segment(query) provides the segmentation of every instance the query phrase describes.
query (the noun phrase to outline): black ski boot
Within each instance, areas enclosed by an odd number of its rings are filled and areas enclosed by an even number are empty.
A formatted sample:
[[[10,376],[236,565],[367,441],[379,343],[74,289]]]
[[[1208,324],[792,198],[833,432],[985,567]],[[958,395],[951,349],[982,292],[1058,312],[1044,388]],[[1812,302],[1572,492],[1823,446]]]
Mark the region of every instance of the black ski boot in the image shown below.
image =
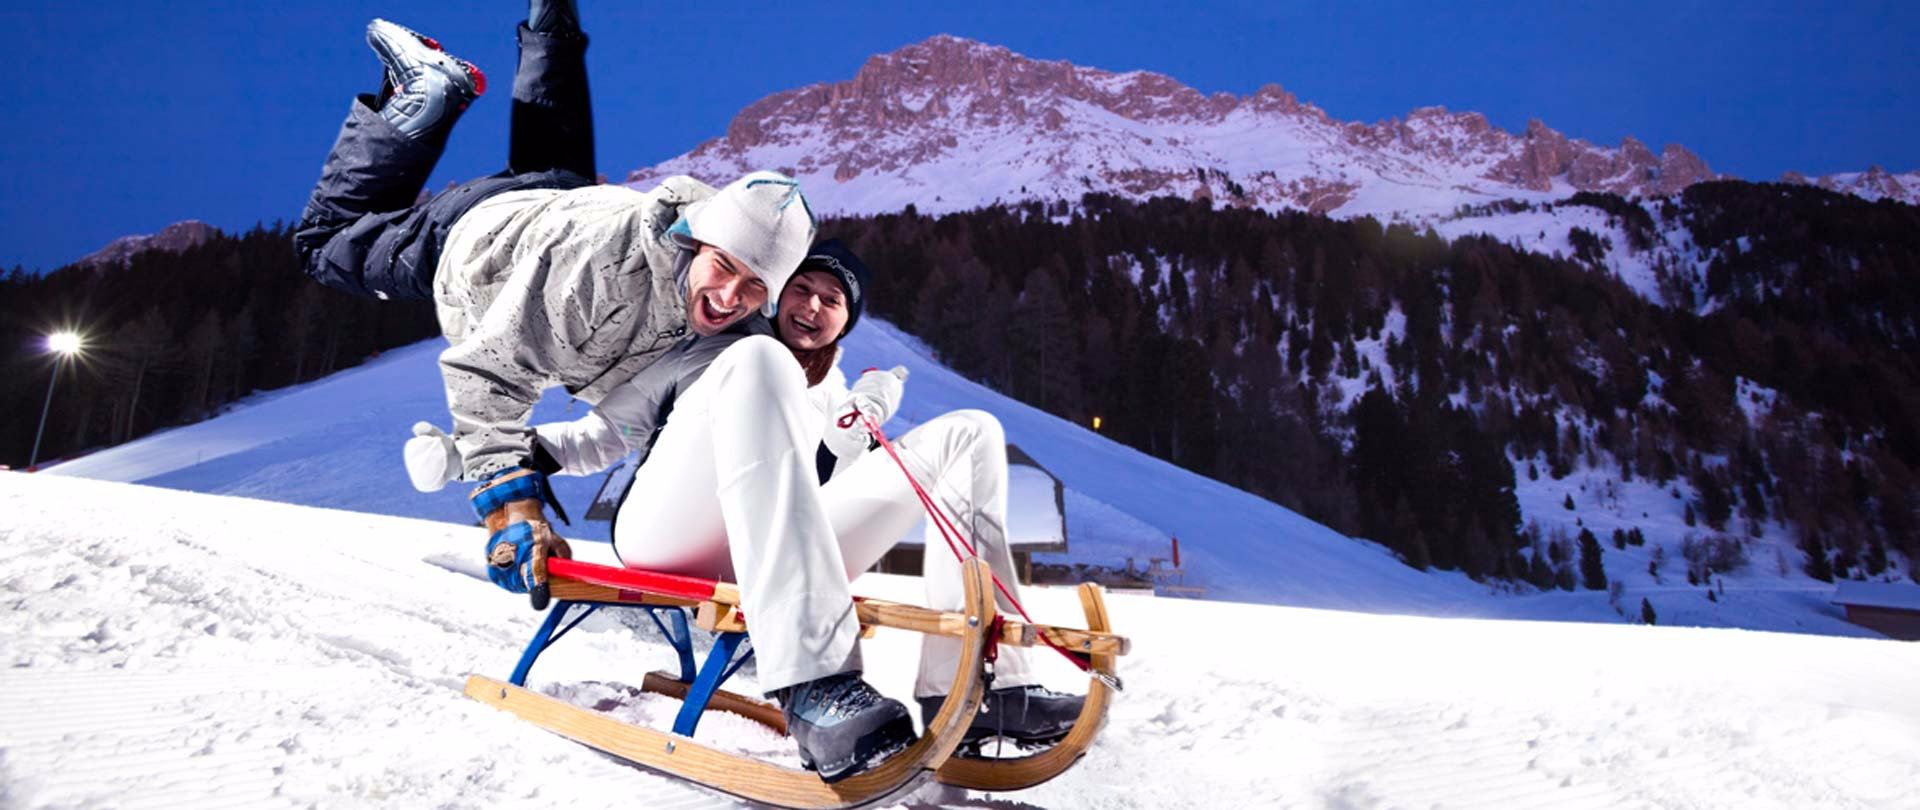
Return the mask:
[[[980,709],[963,738],[963,745],[974,744],[997,737],[1031,745],[1047,744],[1064,737],[1071,729],[1080,714],[1085,696],[1060,694],[1035,685],[989,689],[982,700]],[[933,718],[945,700],[945,696],[918,698],[924,721]]]
[[[858,671],[833,675],[775,691],[775,695],[782,708],[790,736],[796,741],[804,766],[818,772],[824,782],[833,783],[866,771],[912,744],[917,738],[905,705],[880,694],[860,678]]]
[[[486,85],[484,74],[473,64],[447,54],[435,40],[388,21],[376,18],[367,27],[367,41],[387,69],[385,84],[379,99],[379,113],[407,138],[418,140],[444,135],[470,103],[484,93]]]
[[[572,0],[530,0],[527,24],[530,29],[538,33],[578,35],[582,34],[576,3]]]

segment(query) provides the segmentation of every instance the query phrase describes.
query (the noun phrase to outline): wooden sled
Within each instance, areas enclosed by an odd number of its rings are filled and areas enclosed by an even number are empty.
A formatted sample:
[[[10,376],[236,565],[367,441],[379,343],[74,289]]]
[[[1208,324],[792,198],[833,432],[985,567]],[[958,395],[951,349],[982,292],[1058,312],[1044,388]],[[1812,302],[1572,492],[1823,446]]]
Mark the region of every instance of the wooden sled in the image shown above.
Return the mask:
[[[1052,627],[1005,619],[996,613],[991,576],[984,562],[969,559],[963,566],[967,608],[960,614],[877,600],[857,599],[856,609],[865,635],[885,626],[958,637],[963,651],[951,691],[918,743],[872,770],[829,785],[809,771],[780,767],[709,747],[692,740],[701,715],[710,708],[738,714],[785,734],[784,718],[776,705],[718,688],[751,656],[737,587],[724,582],[550,559],[551,596],[559,600],[528,646],[507,683],[474,674],[464,690],[471,697],[611,755],[739,797],[780,807],[807,808],[860,807],[902,797],[930,779],[977,790],[1012,790],[1039,784],[1065,771],[1086,752],[1103,724],[1114,680],[1114,657],[1128,652],[1128,640],[1110,633],[1098,586],[1082,585],[1081,598],[1088,617],[1089,630]],[[642,689],[683,700],[671,733],[637,727],[524,688],[529,670],[539,654],[601,606],[645,608],[679,654],[680,674],[656,671],[645,676]],[[984,694],[988,677],[987,650],[995,637],[1002,644],[1033,646],[1049,642],[1087,657],[1094,676],[1080,719],[1066,738],[1050,748],[1018,759],[991,759],[954,756]],[[692,610],[695,626],[718,633],[704,664],[695,667],[687,611]],[[575,604],[587,608],[562,627]]]

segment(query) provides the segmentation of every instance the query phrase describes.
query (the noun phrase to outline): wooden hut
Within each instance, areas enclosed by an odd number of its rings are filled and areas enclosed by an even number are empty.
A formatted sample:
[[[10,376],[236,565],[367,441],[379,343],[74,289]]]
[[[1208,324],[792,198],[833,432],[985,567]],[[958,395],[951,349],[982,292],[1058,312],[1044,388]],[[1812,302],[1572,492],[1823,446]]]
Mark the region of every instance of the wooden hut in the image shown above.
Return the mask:
[[[1884,634],[1890,638],[1911,641],[1920,641],[1920,585],[1900,583],[1841,581],[1832,600],[1844,608],[1848,621]]]

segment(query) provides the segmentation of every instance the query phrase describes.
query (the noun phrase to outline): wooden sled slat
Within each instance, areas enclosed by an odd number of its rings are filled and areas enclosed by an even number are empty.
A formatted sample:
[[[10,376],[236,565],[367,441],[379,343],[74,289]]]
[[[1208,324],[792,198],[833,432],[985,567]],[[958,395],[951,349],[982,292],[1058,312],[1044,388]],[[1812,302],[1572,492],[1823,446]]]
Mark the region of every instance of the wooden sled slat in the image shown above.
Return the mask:
[[[947,785],[985,791],[1019,790],[1046,782],[1066,771],[1086,753],[1104,726],[1113,690],[1098,677],[1089,679],[1089,689],[1081,712],[1066,738],[1045,750],[1024,757],[997,759],[957,756],[949,758],[938,770],[937,779]],[[1088,583],[1079,586],[1079,594],[1089,629],[1104,633],[1111,628],[1101,589],[1096,584]],[[1090,659],[1095,671],[1110,676],[1115,675],[1115,658],[1112,654],[1094,653]]]
[[[738,609],[740,592],[732,583],[553,559],[548,562],[553,598],[574,601],[660,606],[695,607],[698,627],[715,632],[746,632],[747,626]],[[1001,643],[1021,647],[1045,646],[1047,640],[1070,651],[1092,655],[1126,655],[1130,650],[1130,640],[1103,630],[1070,628],[1028,623],[1009,617],[1003,623]],[[863,627],[885,627],[958,637],[964,632],[964,616],[885,600],[856,597],[856,612]]]
[[[717,689],[709,700],[708,707],[732,713],[756,722],[782,735],[787,733],[785,718],[781,709],[773,703],[755,699],[725,690]],[[684,700],[692,687],[689,683],[681,681],[664,671],[655,671],[647,674],[641,687],[645,691]]]
[[[483,676],[470,676],[465,691],[472,698],[512,713],[539,726],[625,760],[668,773],[741,798],[788,808],[855,808],[901,796],[931,776],[951,755],[977,712],[984,690],[981,660],[996,609],[986,564],[972,559],[963,565],[967,620],[953,690],[919,741],[874,769],[833,784],[823,783],[815,773],[782,767],[708,747],[683,736],[633,726],[569,703]]]

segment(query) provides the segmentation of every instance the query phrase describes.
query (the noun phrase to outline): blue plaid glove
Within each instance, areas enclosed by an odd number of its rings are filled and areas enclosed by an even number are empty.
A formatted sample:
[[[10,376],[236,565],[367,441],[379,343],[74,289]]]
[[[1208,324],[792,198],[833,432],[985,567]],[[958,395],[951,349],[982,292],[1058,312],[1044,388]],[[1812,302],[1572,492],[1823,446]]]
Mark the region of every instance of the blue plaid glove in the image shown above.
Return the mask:
[[[549,556],[571,557],[570,549],[545,520],[543,504],[553,504],[551,489],[547,486],[545,473],[530,469],[509,469],[496,474],[472,494],[471,501],[476,512],[487,525],[500,527],[492,532],[485,546],[490,581],[512,593],[530,593],[535,609],[544,609],[548,600],[546,560]]]
[[[530,523],[518,521],[494,533],[487,539],[485,548],[489,562],[487,573],[491,582],[514,593],[527,593],[529,589],[528,583],[533,574],[531,566],[535,544],[534,532]]]

